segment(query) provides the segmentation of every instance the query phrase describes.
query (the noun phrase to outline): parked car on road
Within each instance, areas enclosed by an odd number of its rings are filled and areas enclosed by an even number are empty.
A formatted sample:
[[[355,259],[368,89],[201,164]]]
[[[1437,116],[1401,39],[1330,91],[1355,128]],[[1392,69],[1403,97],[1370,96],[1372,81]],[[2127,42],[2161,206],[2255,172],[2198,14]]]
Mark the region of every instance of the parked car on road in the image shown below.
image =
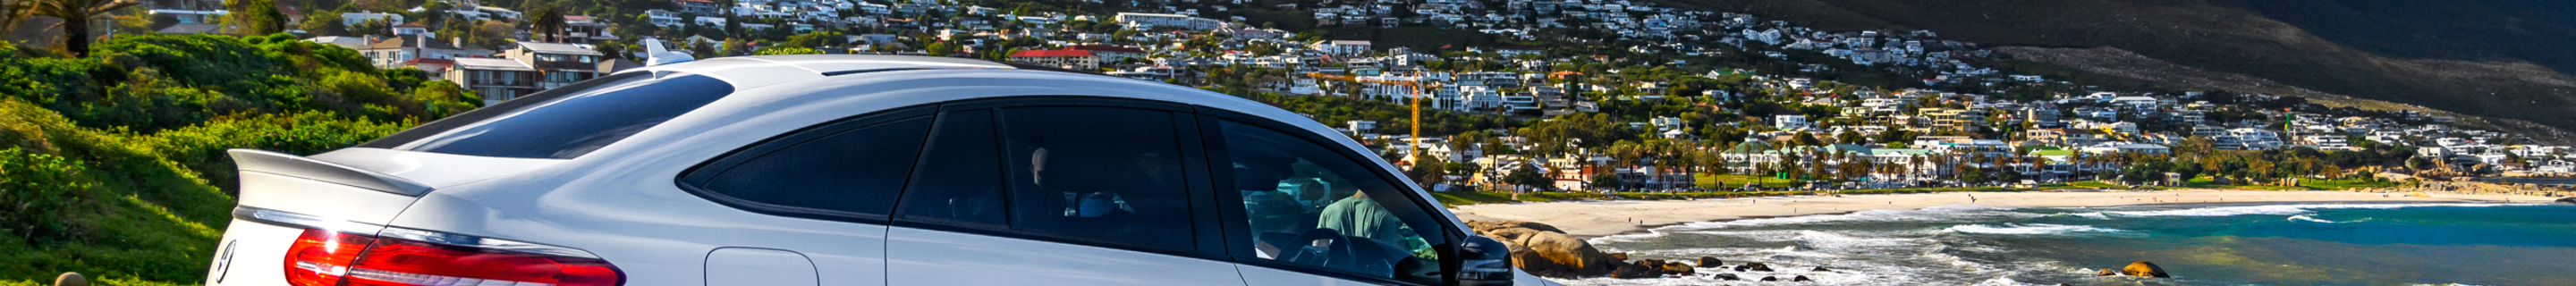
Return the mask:
[[[1321,123],[1259,102],[1169,84],[950,58],[806,55],[722,58],[638,68],[496,104],[349,148],[305,156],[254,150],[232,150],[242,177],[239,205],[217,248],[207,285],[1319,285],[1554,285],[1511,268],[1501,243],[1478,236],[1390,165]]]

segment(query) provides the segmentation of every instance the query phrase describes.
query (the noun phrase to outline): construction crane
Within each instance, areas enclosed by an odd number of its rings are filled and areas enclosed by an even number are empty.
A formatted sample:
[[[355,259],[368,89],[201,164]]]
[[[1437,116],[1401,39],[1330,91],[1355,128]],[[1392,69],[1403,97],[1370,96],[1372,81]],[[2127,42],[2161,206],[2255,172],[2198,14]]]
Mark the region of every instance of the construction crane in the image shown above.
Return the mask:
[[[1421,113],[1422,89],[1426,86],[1439,86],[1435,83],[1424,82],[1418,79],[1408,80],[1397,80],[1355,77],[1354,76],[1326,74],[1318,72],[1309,72],[1306,76],[1318,79],[1370,84],[1398,85],[1407,87],[1413,95],[1407,101],[1411,108],[1410,133],[1408,145],[1408,154],[1419,154],[1422,140],[1421,127]]]

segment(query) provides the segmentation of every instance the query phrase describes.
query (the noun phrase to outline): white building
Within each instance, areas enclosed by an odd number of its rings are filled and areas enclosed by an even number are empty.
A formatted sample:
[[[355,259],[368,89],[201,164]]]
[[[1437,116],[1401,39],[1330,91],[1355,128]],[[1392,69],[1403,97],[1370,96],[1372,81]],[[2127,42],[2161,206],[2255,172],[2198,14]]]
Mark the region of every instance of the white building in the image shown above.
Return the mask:
[[[1485,86],[1458,86],[1458,96],[1461,101],[1459,105],[1460,110],[1489,110],[1501,108],[1504,102],[1501,94],[1493,88]]]
[[[1136,30],[1175,29],[1194,31],[1205,31],[1223,28],[1223,23],[1217,20],[1177,14],[1143,13],[1121,12],[1115,15],[1115,21]]]
[[[1315,43],[1310,47],[1328,54],[1341,55],[1358,55],[1367,53],[1372,51],[1372,42],[1363,40],[1330,40]]]
[[[1532,111],[1539,110],[1541,107],[1537,100],[1537,96],[1532,92],[1514,92],[1503,96],[1502,100],[1504,107],[1513,112]]]
[[[2236,128],[2227,130],[2225,135],[2216,138],[2216,147],[2229,150],[2267,150],[2281,148],[2284,144],[2277,133],[2268,130],[2256,128]]]
[[[499,58],[456,58],[454,67],[446,71],[444,79],[453,81],[462,87],[475,92],[484,98],[486,106],[492,105],[524,95],[544,90],[538,87],[540,73],[534,68],[522,62]]]
[[[684,26],[688,23],[676,12],[659,9],[645,10],[650,24],[665,27],[679,27]]]
[[[1786,130],[1813,127],[1805,115],[1774,115],[1773,124],[1775,128]]]
[[[1354,120],[1346,122],[1347,128],[1353,132],[1359,134],[1372,134],[1377,128],[1378,122],[1371,120]]]
[[[1681,118],[1673,117],[1655,117],[1649,119],[1649,123],[1659,130],[1671,131],[1680,129],[1685,127],[1684,122]]]
[[[2336,148],[2349,146],[2348,140],[2345,136],[2337,135],[2308,135],[2301,138],[2310,145],[2321,148]]]

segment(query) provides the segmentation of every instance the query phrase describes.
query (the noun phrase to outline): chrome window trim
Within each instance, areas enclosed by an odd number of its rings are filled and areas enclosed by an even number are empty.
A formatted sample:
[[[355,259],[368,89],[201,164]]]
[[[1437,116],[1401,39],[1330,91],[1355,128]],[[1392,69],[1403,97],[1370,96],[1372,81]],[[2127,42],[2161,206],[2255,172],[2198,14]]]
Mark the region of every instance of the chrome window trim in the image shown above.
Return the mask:
[[[595,259],[601,258],[587,251],[566,247],[517,241],[448,233],[399,227],[386,227],[376,234],[380,237],[402,239],[448,245],[473,247],[509,251],[562,256]]]
[[[385,228],[381,225],[344,220],[247,206],[237,206],[232,212],[233,218],[242,220],[289,227],[309,229],[319,229],[346,233],[371,235]]]
[[[237,206],[232,213],[233,218],[254,222],[305,229],[320,229],[336,232],[374,236],[384,238],[394,238],[446,245],[582,258],[602,259],[595,254],[574,248],[526,242],[399,227],[386,226],[247,206]]]

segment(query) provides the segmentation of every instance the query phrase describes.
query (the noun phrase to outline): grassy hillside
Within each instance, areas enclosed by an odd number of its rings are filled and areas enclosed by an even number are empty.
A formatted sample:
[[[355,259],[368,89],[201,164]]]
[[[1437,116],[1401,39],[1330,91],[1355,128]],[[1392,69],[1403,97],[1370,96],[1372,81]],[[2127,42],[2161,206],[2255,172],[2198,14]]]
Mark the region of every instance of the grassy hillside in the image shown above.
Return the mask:
[[[1659,0],[1674,5],[1754,13],[1767,18],[1834,30],[1880,29],[1895,30],[1929,29],[1947,37],[1994,45],[2078,48],[2112,47],[2155,59],[2208,71],[2246,75],[2320,92],[2416,105],[2474,115],[2526,120],[2562,129],[2576,128],[2576,78],[2549,67],[2570,56],[2552,42],[2576,40],[2576,33],[2565,32],[2576,9],[2555,8],[2571,3],[2503,0],[2447,1],[2402,5],[2372,3],[2396,1],[2293,1],[2007,0],[1955,1],[1909,0],[1773,0],[1717,1]]]
[[[376,70],[350,49],[301,41],[282,35],[254,37],[131,35],[101,44],[89,58],[58,58],[25,54],[0,45],[0,285],[48,282],[59,272],[80,271],[103,285],[199,284],[233,203],[234,171],[223,149],[252,148],[306,154],[344,147],[395,132],[410,124],[473,108],[480,100],[449,82],[424,80],[418,70]]]

